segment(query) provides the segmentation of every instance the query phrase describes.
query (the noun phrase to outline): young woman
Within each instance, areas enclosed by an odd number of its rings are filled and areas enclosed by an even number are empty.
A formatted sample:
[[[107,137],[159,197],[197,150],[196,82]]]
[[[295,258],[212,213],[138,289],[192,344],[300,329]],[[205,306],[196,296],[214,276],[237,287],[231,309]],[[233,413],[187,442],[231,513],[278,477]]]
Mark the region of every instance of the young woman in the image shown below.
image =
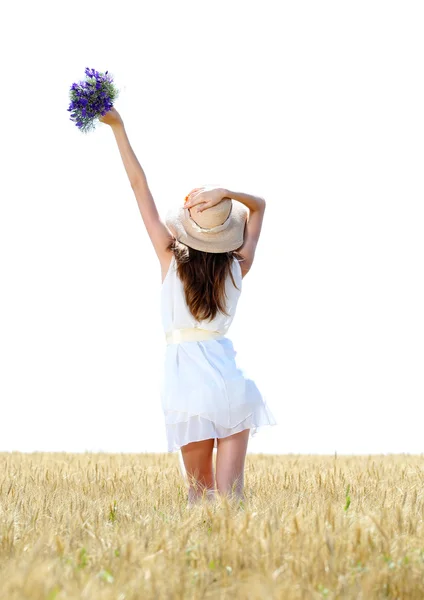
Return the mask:
[[[265,210],[265,202],[263,198],[218,187],[194,188],[181,204],[168,213],[165,222],[160,218],[143,170],[130,145],[122,119],[114,107],[99,120],[111,126],[146,228],[160,262],[162,273],[161,308],[166,341],[165,364],[161,395],[169,452],[179,451],[181,470],[188,487],[188,506],[192,505],[205,495],[214,497],[215,492],[244,500],[244,467],[249,435],[254,436],[260,427],[277,424],[254,382],[246,376],[236,359],[236,351],[226,334],[234,317],[243,279],[252,266]],[[216,447],[216,483],[213,469],[213,451]]]

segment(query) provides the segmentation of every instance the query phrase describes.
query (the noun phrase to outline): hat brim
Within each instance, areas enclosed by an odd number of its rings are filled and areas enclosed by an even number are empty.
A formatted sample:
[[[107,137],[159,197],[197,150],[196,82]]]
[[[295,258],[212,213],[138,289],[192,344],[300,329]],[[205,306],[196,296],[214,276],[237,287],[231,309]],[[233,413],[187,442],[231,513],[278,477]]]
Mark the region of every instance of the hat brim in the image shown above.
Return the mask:
[[[194,249],[205,252],[218,253],[232,251],[239,248],[243,245],[245,225],[247,220],[248,212],[248,208],[244,205],[236,200],[232,200],[232,207],[230,215],[224,225],[217,228],[217,230],[206,231],[196,226],[190,216],[189,209],[181,206],[172,209],[167,213],[165,221],[167,226],[176,239],[180,242]]]

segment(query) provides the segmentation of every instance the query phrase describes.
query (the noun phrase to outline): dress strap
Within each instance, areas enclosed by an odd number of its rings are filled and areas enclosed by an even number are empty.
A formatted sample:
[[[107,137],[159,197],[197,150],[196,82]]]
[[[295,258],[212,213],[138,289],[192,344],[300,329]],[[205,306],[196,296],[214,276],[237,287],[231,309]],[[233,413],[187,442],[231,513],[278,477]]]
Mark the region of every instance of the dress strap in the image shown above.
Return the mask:
[[[171,272],[174,268],[175,257],[173,253],[172,254],[170,264],[168,268],[168,270],[162,283],[162,286],[168,278]]]

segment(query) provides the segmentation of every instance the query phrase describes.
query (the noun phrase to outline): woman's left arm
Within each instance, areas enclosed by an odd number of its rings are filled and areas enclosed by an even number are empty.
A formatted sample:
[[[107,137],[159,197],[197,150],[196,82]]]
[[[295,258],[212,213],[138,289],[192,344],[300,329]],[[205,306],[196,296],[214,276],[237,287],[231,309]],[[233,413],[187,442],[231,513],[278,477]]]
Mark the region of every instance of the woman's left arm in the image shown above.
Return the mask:
[[[157,255],[160,261],[164,259],[167,253],[167,248],[169,244],[173,239],[172,235],[159,215],[156,205],[148,185],[146,176],[130,144],[124,125],[123,121],[117,110],[113,108],[99,120],[110,125],[115,136],[124,166],[137,201],[140,212],[144,223]]]

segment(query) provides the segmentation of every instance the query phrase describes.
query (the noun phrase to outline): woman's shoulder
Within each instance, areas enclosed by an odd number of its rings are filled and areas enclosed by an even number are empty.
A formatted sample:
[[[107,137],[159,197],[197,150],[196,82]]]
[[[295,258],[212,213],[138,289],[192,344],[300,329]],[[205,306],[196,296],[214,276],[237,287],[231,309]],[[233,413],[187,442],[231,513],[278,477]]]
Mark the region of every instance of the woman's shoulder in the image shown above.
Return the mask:
[[[239,275],[242,280],[243,278],[247,272],[248,271],[244,272],[243,269],[243,257],[240,257],[235,255],[233,258],[233,268],[238,275]]]

